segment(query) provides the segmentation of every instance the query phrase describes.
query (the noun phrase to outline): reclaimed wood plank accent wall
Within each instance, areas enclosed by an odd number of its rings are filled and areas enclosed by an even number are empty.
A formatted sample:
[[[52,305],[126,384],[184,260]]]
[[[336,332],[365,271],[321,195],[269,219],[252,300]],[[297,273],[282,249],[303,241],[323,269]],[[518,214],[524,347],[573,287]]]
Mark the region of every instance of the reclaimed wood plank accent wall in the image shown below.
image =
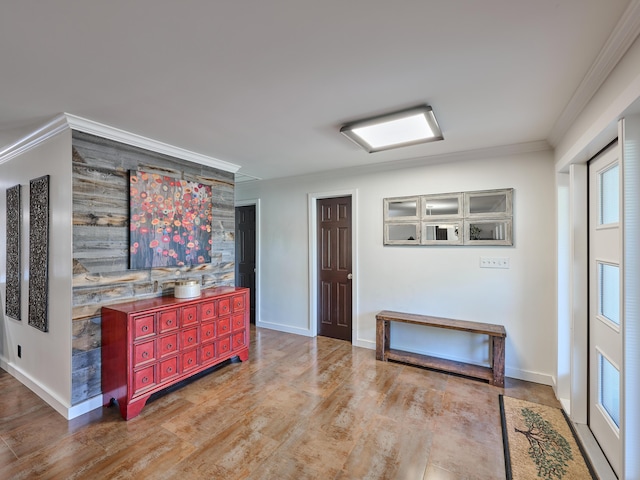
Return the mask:
[[[234,174],[228,172],[77,131],[72,131],[73,169],[73,309],[72,404],[76,404],[101,394],[100,316],[101,306],[137,299],[172,294],[175,280],[182,278],[198,278],[204,288],[215,285],[234,285],[235,244],[234,235]],[[129,270],[129,170],[139,170],[212,185],[213,214],[211,263],[188,267],[169,267],[144,270]]]

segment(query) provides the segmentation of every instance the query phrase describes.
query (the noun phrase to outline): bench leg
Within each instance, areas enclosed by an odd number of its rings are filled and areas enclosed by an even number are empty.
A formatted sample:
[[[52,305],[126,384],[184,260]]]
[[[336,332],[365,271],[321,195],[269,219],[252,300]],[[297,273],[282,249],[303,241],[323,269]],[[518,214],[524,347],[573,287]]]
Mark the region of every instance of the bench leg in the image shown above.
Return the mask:
[[[504,387],[505,359],[505,339],[502,337],[492,337],[492,362],[493,378],[492,385],[500,387]]]
[[[380,319],[376,319],[376,360],[386,361],[386,354],[389,350],[390,336],[390,322]]]

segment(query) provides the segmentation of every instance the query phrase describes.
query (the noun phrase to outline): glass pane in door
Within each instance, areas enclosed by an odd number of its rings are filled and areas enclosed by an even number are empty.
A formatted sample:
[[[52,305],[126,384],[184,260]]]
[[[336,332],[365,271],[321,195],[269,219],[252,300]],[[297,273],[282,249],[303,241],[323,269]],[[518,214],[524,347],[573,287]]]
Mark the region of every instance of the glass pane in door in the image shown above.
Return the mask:
[[[619,326],[620,324],[619,312],[620,298],[620,275],[618,266],[604,263],[598,263],[598,279],[599,301],[599,314]]]
[[[600,403],[611,419],[619,429],[620,423],[620,372],[606,357],[598,353],[600,381],[599,382],[599,391]]]
[[[615,223],[619,222],[619,169],[617,164],[600,173],[600,201],[599,224],[603,225]]]

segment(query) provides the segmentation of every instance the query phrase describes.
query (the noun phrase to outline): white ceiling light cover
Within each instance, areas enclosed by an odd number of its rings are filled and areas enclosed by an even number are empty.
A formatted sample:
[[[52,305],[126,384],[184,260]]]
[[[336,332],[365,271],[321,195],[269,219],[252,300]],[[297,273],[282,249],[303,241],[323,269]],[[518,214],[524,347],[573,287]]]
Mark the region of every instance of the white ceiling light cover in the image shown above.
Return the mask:
[[[436,120],[431,107],[426,105],[350,123],[341,128],[340,132],[362,147],[369,153],[444,139],[442,133]]]

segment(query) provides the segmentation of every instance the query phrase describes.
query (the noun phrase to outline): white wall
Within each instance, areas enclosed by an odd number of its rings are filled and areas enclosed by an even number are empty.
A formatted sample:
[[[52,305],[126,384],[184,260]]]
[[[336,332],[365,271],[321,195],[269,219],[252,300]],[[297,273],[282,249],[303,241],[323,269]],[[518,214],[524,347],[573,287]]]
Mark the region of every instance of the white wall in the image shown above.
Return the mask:
[[[236,201],[260,199],[260,244],[258,325],[310,335],[311,331],[309,312],[309,236],[307,195],[321,192],[357,190],[356,223],[357,289],[354,293],[357,330],[354,334],[354,344],[373,348],[375,344],[375,313],[384,309],[503,324],[507,329],[506,375],[552,384],[556,370],[555,191],[555,182],[552,152],[546,151],[391,170],[357,173],[334,172],[322,175],[239,184],[236,189]],[[383,246],[382,217],[383,197],[506,188],[514,188],[514,247],[425,247]],[[438,330],[429,333],[417,327],[393,325],[392,347],[481,363],[487,360],[487,341],[482,337]],[[510,257],[511,268],[507,270],[479,269],[479,256]]]
[[[67,128],[66,132],[60,133],[0,165],[0,365],[38,394],[66,417],[71,403],[71,272],[72,244],[71,131]],[[45,333],[28,325],[29,207],[29,180],[50,174],[49,302],[49,331]],[[22,283],[22,321],[5,317],[6,265],[6,189],[17,184],[22,184],[22,238],[21,242],[23,278]],[[22,345],[22,358],[17,358],[17,345]]]

